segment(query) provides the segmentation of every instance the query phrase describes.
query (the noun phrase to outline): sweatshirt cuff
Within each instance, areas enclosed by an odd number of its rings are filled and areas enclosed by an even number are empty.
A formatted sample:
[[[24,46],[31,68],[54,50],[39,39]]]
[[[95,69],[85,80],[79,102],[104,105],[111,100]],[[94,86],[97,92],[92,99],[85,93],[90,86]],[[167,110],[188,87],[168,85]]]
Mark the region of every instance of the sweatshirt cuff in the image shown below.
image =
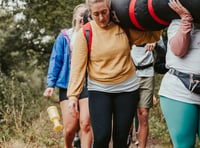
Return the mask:
[[[69,100],[73,100],[78,101],[78,98],[74,96],[70,97],[69,96]]]
[[[47,87],[53,87],[54,89],[55,85],[56,84],[51,83],[47,83]]]

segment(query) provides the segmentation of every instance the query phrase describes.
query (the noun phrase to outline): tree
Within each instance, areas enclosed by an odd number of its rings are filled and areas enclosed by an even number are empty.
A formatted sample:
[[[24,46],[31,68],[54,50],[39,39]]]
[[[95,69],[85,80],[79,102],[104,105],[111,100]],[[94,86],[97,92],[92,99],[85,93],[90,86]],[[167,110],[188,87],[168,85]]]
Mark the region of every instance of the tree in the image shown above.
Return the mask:
[[[0,51],[0,131],[0,135],[6,137],[4,133],[10,134],[31,122],[33,118],[37,116],[42,108],[40,108],[42,100],[39,100],[44,86],[44,77],[46,76],[47,66],[50,54],[55,38],[62,28],[70,28],[72,16],[74,6],[84,1],[80,0],[29,0],[8,0],[2,1],[0,0]],[[8,2],[12,2],[12,8],[10,3]]]
[[[1,3],[1,7],[2,11],[10,12],[0,16],[1,22],[5,22],[1,26],[0,33],[4,35],[0,42],[1,43],[0,48],[0,57],[2,65],[2,70],[6,72],[12,68],[13,63],[13,59],[11,53],[18,51],[25,53],[24,54],[23,60],[26,56],[28,50],[32,50],[41,54],[49,54],[52,48],[53,43],[56,37],[62,28],[69,28],[71,25],[72,14],[74,6],[84,1],[79,0],[69,0],[65,1],[61,0],[53,1],[55,0],[35,0],[23,1],[13,0],[13,3],[15,3],[15,6],[11,12],[11,10],[7,10],[9,6],[9,1],[5,1]],[[22,20],[14,21],[15,16],[20,13],[24,16]],[[42,60],[46,62],[48,57],[44,58],[37,60],[41,62],[37,64],[42,64]]]

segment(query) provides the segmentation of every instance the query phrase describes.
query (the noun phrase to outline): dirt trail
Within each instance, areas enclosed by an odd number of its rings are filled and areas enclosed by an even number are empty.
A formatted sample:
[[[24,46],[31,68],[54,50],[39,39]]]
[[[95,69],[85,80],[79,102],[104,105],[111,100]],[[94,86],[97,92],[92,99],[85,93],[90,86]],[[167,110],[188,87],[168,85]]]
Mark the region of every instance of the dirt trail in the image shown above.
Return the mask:
[[[145,148],[172,148],[172,146],[166,145],[161,144],[161,141],[157,139],[153,139],[150,137],[148,138],[147,147]],[[137,146],[135,144],[135,136],[134,138],[133,136],[132,141],[129,147],[130,148],[137,148]],[[109,148],[112,148],[112,143],[111,141]]]

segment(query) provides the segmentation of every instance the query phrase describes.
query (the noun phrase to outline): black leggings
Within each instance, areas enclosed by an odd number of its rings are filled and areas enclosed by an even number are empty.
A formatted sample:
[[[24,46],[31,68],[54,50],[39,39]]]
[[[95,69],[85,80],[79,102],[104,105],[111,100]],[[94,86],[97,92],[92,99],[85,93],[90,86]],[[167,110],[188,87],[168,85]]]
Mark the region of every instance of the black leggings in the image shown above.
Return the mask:
[[[88,91],[89,99],[89,108],[91,121],[94,137],[94,139],[93,148],[108,148],[111,136],[111,132],[113,132],[113,148],[128,148],[127,141],[128,136],[131,126],[137,107],[137,105],[139,101],[139,90],[137,90],[132,92],[114,93],[108,93],[96,91]],[[113,130],[112,127],[112,117],[113,119]]]

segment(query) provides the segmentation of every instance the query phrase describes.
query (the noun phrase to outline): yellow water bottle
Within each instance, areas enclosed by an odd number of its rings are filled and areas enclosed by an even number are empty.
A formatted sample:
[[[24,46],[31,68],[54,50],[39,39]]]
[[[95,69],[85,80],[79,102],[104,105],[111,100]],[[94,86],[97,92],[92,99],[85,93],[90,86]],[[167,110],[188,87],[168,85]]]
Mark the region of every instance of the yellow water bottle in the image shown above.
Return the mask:
[[[50,119],[53,123],[54,125],[54,129],[53,127],[54,131],[59,131],[63,129],[63,127],[60,123],[60,121],[59,123],[60,117],[56,106],[51,106],[47,108],[47,111]]]

